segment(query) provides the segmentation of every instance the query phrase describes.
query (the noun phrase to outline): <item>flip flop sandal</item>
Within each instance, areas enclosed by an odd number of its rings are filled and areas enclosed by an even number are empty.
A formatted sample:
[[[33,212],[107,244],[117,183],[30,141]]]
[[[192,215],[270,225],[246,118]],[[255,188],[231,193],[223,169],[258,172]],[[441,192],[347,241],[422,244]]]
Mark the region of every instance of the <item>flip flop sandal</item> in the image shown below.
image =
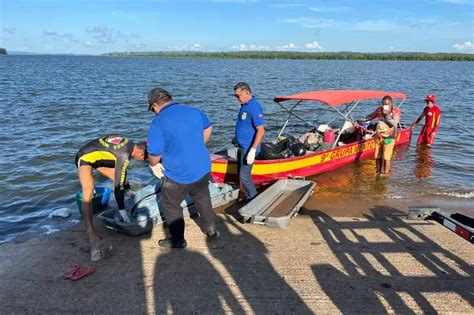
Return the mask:
[[[85,266],[85,267],[80,269],[75,273],[72,275],[70,279],[73,281],[76,281],[85,277],[95,272],[95,267],[91,266]]]
[[[74,264],[65,269],[65,271],[63,273],[63,278],[65,279],[69,279],[80,269],[80,265],[78,264]]]

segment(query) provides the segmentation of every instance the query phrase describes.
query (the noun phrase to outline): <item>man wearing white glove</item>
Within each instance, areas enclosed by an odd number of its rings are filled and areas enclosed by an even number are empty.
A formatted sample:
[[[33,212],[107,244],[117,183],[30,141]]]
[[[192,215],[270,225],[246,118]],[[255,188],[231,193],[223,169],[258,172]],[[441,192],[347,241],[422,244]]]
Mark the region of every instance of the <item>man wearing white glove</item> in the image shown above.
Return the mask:
[[[162,88],[153,88],[148,95],[149,110],[156,114],[148,132],[148,142],[149,162],[154,175],[161,178],[161,205],[170,237],[158,241],[158,246],[168,248],[185,248],[187,244],[185,237],[185,225],[181,203],[189,195],[192,199],[202,221],[204,232],[209,239],[214,239],[219,235],[216,229],[209,188],[209,176],[211,168],[210,156],[205,144],[210,138],[212,131],[212,126],[206,114],[197,108],[180,104],[174,101],[171,95]]]
[[[119,213],[122,218],[122,220],[126,223],[130,223],[131,221],[128,215],[127,210],[123,209],[119,209]]]
[[[260,145],[264,137],[265,132],[264,125],[263,113],[261,105],[252,94],[250,87],[246,82],[240,82],[234,86],[234,94],[241,106],[239,112],[235,129],[235,136],[236,144],[239,148],[238,153],[238,171],[241,184],[244,189],[246,200],[252,200],[257,194],[251,174],[256,155],[260,152]]]
[[[154,176],[160,179],[162,179],[164,175],[163,173],[164,169],[164,168],[161,163],[157,163],[156,165],[149,165],[150,168]]]

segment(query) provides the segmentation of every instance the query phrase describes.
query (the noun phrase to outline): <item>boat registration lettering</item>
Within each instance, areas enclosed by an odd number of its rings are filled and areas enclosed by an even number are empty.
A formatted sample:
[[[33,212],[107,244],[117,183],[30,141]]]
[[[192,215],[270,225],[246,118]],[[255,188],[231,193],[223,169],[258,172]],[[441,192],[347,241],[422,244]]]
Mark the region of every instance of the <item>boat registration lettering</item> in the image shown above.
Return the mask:
[[[374,141],[370,141],[362,144],[352,146],[344,148],[339,149],[332,152],[322,154],[321,157],[321,162],[323,162],[337,159],[352,155],[358,153],[359,153],[376,148],[375,147],[375,145]]]

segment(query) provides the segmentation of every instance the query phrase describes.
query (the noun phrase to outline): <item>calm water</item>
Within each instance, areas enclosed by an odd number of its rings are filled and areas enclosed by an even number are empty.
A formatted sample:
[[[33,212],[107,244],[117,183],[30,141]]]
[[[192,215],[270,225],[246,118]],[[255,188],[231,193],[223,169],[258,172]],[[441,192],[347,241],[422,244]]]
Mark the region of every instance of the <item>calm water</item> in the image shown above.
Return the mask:
[[[268,138],[274,137],[286,116],[273,101],[274,96],[320,89],[377,89],[403,91],[409,96],[403,107],[403,122],[412,123],[425,106],[421,101],[428,92],[436,94],[443,113],[442,125],[433,150],[416,150],[414,143],[421,128],[417,129],[411,145],[398,150],[390,179],[382,184],[372,176],[374,165],[372,160],[315,177],[321,193],[328,192],[349,196],[354,193],[389,198],[439,197],[471,203],[474,199],[474,150],[472,146],[474,134],[470,121],[474,115],[473,104],[474,63],[452,62],[331,61],[174,59],[129,59],[98,57],[49,56],[8,56],[0,58],[0,106],[1,114],[0,137],[0,243],[13,239],[33,227],[39,230],[48,222],[45,218],[52,210],[66,206],[74,208],[74,194],[80,187],[73,162],[76,152],[85,142],[104,134],[120,134],[135,140],[144,140],[153,115],[147,111],[146,94],[151,87],[160,86],[167,88],[179,102],[199,107],[206,111],[214,126],[213,139],[210,144],[211,150],[219,147],[231,140],[238,103],[231,95],[233,85],[239,81],[247,81],[263,105],[267,120]],[[151,179],[147,169],[140,162],[131,165],[129,176],[132,183],[146,183]],[[303,114],[308,118],[325,121],[329,116],[317,107],[306,107]],[[372,105],[359,108],[360,116],[367,114],[377,105],[375,101]],[[303,127],[297,124],[294,129]]]

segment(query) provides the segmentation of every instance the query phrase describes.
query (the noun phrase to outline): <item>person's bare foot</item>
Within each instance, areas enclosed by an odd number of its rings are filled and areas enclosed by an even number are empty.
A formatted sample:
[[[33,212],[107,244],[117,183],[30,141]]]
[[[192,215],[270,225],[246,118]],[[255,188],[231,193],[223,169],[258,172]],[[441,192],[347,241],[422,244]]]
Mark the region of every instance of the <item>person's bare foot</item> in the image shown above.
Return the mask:
[[[381,173],[380,176],[383,177],[389,177],[389,173]]]
[[[113,248],[112,244],[110,242],[106,241],[99,240],[91,244],[90,257],[91,261],[95,261],[94,262],[102,260],[111,257]]]

